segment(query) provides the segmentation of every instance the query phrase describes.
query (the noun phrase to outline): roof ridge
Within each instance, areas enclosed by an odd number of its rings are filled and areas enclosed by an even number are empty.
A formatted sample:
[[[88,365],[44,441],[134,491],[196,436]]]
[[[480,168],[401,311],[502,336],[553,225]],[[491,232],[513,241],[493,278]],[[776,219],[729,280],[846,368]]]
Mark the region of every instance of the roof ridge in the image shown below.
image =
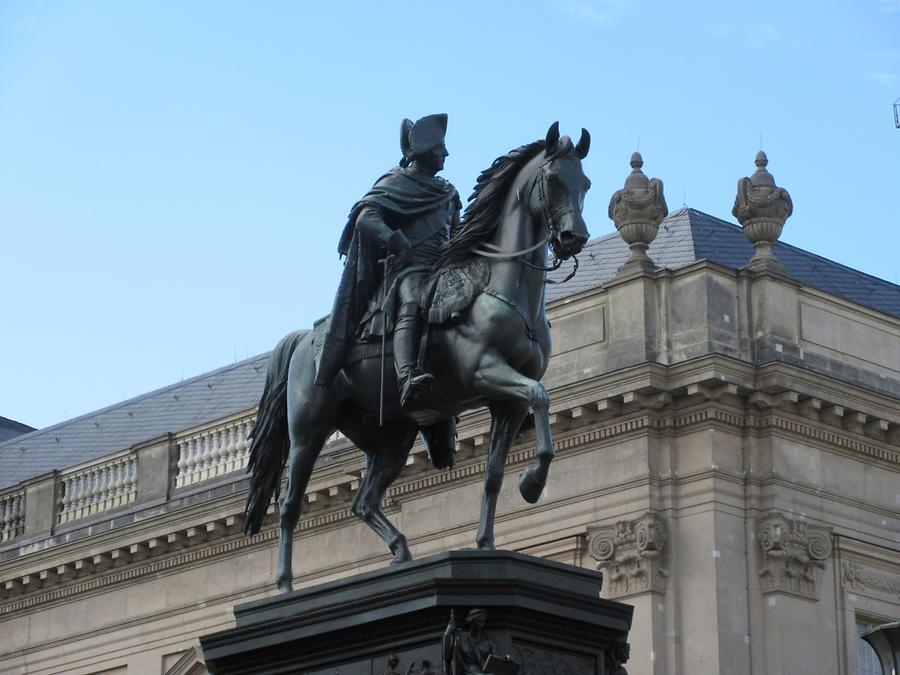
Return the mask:
[[[613,230],[613,231],[590,239],[585,246],[620,236],[618,230]],[[684,211],[693,210],[686,207],[682,207],[674,212],[668,214],[663,220],[664,221],[674,217]]]
[[[137,396],[63,421],[16,436],[0,443],[0,451],[6,446],[21,443],[42,433],[51,431],[70,424],[106,413],[152,397],[218,374],[244,366],[252,362],[268,357],[271,352],[264,352],[253,357],[206,372],[156,389]]]
[[[858,275],[862,275],[879,282],[900,289],[900,284],[896,284],[885,279],[870,274],[864,271],[855,269],[844,264],[795,245],[779,239],[774,242],[774,246],[781,246],[789,248],[804,255],[821,260],[831,265],[835,265]],[[718,217],[696,209],[688,208],[687,210],[694,213],[714,220],[721,224],[728,226],[743,233],[743,228],[738,224],[733,223]]]

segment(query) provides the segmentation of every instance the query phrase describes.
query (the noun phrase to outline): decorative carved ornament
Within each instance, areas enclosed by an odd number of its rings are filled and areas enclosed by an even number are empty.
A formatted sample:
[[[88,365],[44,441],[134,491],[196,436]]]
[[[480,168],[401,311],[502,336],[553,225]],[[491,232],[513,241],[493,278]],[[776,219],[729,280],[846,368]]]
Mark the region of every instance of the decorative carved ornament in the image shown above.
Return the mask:
[[[755,160],[756,170],[752,176],[742,178],[738,181],[737,192],[732,213],[740,222],[748,239],[755,245],[756,253],[745,267],[755,270],[769,269],[784,272],[784,268],[772,252],[773,243],[779,238],[786,220],[792,213],[793,207],[789,193],[783,188],[776,186],[774,178],[767,170],[768,159],[764,151],[758,151]]]
[[[811,526],[802,520],[790,519],[780,514],[774,514],[760,520],[758,533],[762,554],[762,564],[759,573],[761,580],[761,589],[763,593],[783,592],[818,601],[817,580],[821,570],[825,568],[825,562],[832,552],[831,529]]]
[[[629,245],[631,252],[630,258],[619,269],[619,273],[624,273],[639,269],[648,271],[657,268],[645,251],[656,237],[659,224],[668,213],[662,181],[656,178],[648,179],[642,171],[643,159],[639,152],[634,152],[631,158],[632,173],[626,179],[624,188],[614,193],[608,206],[608,214],[625,242]]]
[[[874,573],[859,564],[845,561],[842,566],[842,582],[845,587],[856,592],[862,593],[870,589],[894,596],[900,600],[900,576]]]
[[[519,675],[592,675],[596,672],[593,658],[580,655],[564,653],[544,648],[522,645],[517,645],[513,647],[517,660],[523,665]]]
[[[666,528],[664,520],[651,511],[636,520],[618,521],[610,526],[588,528],[588,549],[598,568],[605,572],[607,594],[611,598],[618,598],[629,595],[650,592],[665,593],[668,573],[664,563],[664,554],[666,542]]]

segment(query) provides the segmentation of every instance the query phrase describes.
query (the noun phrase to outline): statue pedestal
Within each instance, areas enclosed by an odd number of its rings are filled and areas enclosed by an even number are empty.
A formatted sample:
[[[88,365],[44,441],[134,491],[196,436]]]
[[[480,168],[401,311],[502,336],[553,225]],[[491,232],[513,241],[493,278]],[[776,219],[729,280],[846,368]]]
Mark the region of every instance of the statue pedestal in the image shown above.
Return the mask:
[[[605,675],[615,672],[631,623],[633,607],[600,598],[601,573],[507,551],[463,551],[450,552],[234,607],[236,628],[201,637],[201,645],[210,674],[304,673],[310,675],[381,675],[395,672],[405,675],[441,674],[442,670],[442,639],[453,609],[459,629],[463,631],[467,614],[476,607],[486,611],[485,635],[493,641],[496,653],[521,663],[520,675],[538,675],[561,672],[577,675]],[[396,654],[396,665],[388,662]]]

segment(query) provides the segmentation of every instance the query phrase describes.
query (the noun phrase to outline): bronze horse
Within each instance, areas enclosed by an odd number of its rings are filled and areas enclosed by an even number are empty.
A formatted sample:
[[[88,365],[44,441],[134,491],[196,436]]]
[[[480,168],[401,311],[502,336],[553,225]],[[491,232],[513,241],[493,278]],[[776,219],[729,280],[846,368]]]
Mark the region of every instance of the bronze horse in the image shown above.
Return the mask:
[[[519,491],[530,504],[539,500],[554,455],[549,422],[549,396],[539,381],[547,367],[550,354],[550,334],[544,306],[547,244],[559,262],[578,253],[589,237],[582,215],[583,198],[590,185],[580,162],[588,152],[591,137],[584,129],[577,145],[560,133],[555,122],[544,139],[518,148],[494,161],[480,176],[463,220],[448,244],[441,266],[463,266],[472,260],[488,261],[489,281],[454,321],[432,326],[428,340],[428,369],[436,376],[432,390],[411,413],[401,409],[392,367],[385,372],[384,425],[379,427],[380,358],[365,358],[346,366],[329,387],[315,386],[316,363],[312,332],[302,331],[285,336],[272,353],[250,451],[250,488],[246,509],[245,531],[254,535],[260,528],[272,496],[278,492],[283,466],[288,463],[288,481],[280,500],[279,560],[276,581],[281,592],[291,591],[293,534],[312,470],[327,438],[337,429],[364,451],[368,467],[351,509],[383,539],[393,554],[392,564],[412,559],[404,536],[381,512],[381,501],[388,487],[402,472],[420,425],[443,420],[484,404],[490,409],[492,422],[477,543],[479,549],[494,549],[494,517],[508,451],[530,409],[534,414],[536,437],[535,462],[520,475]]]

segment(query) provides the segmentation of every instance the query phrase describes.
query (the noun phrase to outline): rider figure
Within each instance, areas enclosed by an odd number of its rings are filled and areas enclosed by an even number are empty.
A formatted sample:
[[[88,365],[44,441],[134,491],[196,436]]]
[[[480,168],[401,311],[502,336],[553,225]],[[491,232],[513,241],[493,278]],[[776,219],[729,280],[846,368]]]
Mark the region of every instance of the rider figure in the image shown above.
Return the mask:
[[[401,125],[401,147],[403,154],[400,164],[378,179],[372,188],[352,209],[338,247],[339,253],[347,257],[316,379],[317,384],[327,386],[342,366],[346,350],[367,310],[372,296],[381,285],[385,272],[396,296],[384,304],[389,308],[397,305],[393,341],[395,367],[399,384],[401,405],[405,407],[430,389],[432,375],[418,370],[418,355],[423,319],[424,290],[432,267],[440,255],[441,247],[459,221],[460,199],[453,185],[436,175],[443,167],[448,154],[445,144],[447,115],[440,114],[425,116],[414,124],[406,118]],[[383,330],[388,330],[393,316],[386,315]]]

